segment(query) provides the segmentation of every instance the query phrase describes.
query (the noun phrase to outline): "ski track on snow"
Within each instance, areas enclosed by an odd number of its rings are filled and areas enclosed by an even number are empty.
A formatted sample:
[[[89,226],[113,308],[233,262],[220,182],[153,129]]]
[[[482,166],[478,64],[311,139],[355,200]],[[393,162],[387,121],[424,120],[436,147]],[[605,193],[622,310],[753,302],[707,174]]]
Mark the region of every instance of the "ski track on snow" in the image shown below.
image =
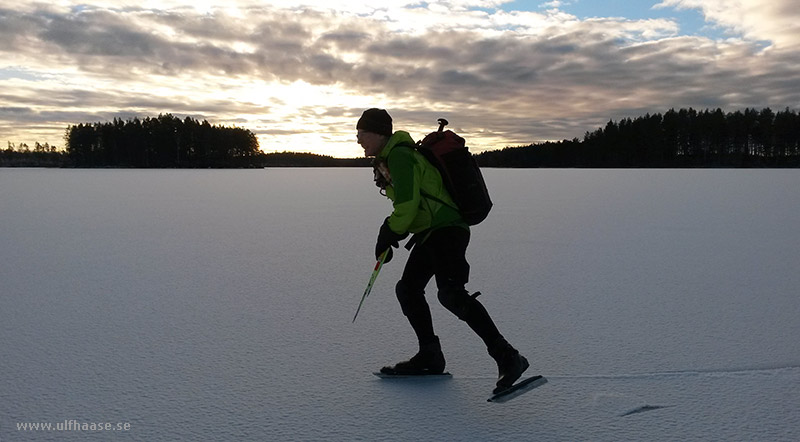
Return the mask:
[[[800,364],[792,364],[771,367],[757,368],[704,369],[693,369],[657,372],[631,373],[610,374],[572,375],[557,375],[543,374],[549,380],[590,379],[639,379],[673,377],[704,376],[762,374],[775,374],[789,371],[800,370]],[[454,372],[453,376],[459,379],[494,379],[494,376],[460,376]],[[523,378],[534,374],[526,372],[523,376]]]
[[[769,367],[730,368],[726,369],[699,369],[657,372],[618,374],[573,375],[546,375],[548,383],[563,384],[568,381],[601,380],[623,381],[628,380],[656,380],[690,378],[720,378],[728,376],[771,376],[783,374],[795,374],[800,376],[800,365],[790,364]],[[636,394],[629,394],[620,393],[613,391],[591,393],[591,402],[594,407],[605,410],[613,416],[626,417],[647,412],[678,407],[682,404],[670,403],[655,403],[651,400],[644,399]],[[459,376],[455,373],[452,377],[456,380],[480,380],[495,379],[491,376]],[[535,398],[536,392],[530,392],[531,396]],[[527,373],[529,377],[533,373]]]

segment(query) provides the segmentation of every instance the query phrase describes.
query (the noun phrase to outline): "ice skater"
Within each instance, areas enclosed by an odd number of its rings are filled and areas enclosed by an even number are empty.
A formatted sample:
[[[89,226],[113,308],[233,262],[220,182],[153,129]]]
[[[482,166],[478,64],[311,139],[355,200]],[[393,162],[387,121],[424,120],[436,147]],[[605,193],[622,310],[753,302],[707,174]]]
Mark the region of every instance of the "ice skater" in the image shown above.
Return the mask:
[[[463,321],[483,340],[491,357],[497,362],[498,378],[494,392],[498,393],[511,387],[529,366],[529,362],[501,334],[484,306],[465,289],[470,267],[465,256],[470,237],[470,230],[444,186],[440,172],[414,148],[414,142],[408,132],[392,130],[392,119],[386,110],[373,108],[364,111],[357,123],[357,139],[367,157],[374,157],[376,182],[393,202],[393,210],[380,227],[375,250],[377,260],[386,251],[385,263],[391,260],[394,247],[411,233],[413,246],[400,280],[396,286],[396,295],[402,309],[418,339],[419,351],[408,360],[380,369],[383,374],[414,375],[442,374],[446,364],[438,336],[434,332],[430,309],[425,297],[425,289],[430,280],[435,277],[439,303]]]

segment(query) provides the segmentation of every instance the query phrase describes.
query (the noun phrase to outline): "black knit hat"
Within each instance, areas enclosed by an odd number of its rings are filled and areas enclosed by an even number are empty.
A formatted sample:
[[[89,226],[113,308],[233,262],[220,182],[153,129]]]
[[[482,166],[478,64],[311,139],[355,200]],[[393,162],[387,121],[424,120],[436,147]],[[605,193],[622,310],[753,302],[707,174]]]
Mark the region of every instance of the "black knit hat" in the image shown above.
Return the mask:
[[[382,135],[387,136],[392,136],[392,119],[386,110],[382,109],[372,108],[363,112],[363,113],[357,124],[357,129]]]

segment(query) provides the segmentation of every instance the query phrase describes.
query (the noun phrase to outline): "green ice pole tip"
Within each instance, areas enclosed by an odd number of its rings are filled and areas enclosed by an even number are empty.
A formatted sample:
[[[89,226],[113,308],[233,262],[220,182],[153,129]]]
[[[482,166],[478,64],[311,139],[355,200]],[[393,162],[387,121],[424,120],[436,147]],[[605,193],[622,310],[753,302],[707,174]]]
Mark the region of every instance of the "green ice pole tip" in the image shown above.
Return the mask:
[[[366,288],[363,294],[359,304],[356,312],[352,321],[354,323],[363,304],[365,299],[369,294],[372,288],[380,270],[383,264],[390,249],[388,249],[382,253],[377,261]]]

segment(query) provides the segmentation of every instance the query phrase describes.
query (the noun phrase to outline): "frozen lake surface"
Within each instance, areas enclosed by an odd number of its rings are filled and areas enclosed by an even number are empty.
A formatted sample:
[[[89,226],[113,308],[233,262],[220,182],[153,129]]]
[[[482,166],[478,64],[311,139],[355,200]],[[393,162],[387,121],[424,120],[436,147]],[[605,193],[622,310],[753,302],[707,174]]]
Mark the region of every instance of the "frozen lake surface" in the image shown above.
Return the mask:
[[[533,362],[530,372],[544,374],[550,383],[505,404],[486,403],[497,371],[478,338],[437,303],[433,283],[427,291],[452,380],[384,381],[370,372],[413,355],[416,341],[396,302],[393,290],[408,252],[402,251],[382,271],[355,324],[350,322],[374,263],[372,252],[378,228],[391,207],[372,184],[371,169],[176,170],[0,170],[0,441],[35,440],[524,440],[558,441],[685,440],[796,441],[800,432],[800,170],[484,170],[496,208],[474,231],[468,257],[473,268],[468,289],[482,291],[482,300],[507,338]],[[128,431],[24,431],[19,424],[68,422],[130,424]]]

